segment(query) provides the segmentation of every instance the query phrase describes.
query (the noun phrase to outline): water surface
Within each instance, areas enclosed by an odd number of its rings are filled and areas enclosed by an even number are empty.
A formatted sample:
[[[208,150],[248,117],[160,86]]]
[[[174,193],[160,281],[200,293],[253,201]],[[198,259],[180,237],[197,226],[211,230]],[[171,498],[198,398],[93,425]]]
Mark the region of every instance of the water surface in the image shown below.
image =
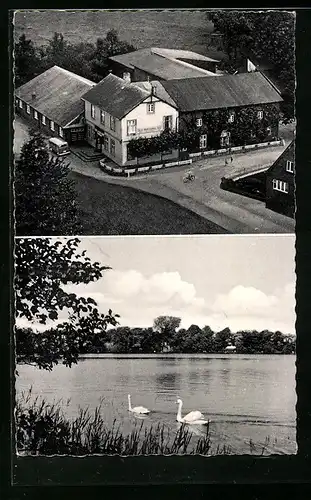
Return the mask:
[[[127,394],[131,393],[133,406],[142,405],[153,411],[145,420],[143,426],[162,423],[173,432],[177,430],[176,415],[177,411],[176,398],[180,397],[184,401],[183,414],[193,410],[200,410],[211,422],[210,429],[213,448],[224,445],[230,445],[232,452],[238,454],[251,453],[281,453],[291,454],[296,453],[295,421],[296,417],[295,410],[296,399],[295,384],[295,356],[289,355],[107,355],[92,355],[84,358],[71,368],[58,365],[50,372],[27,366],[19,366],[16,386],[18,394],[32,386],[34,395],[40,395],[51,402],[62,398],[64,402],[70,397],[70,404],[64,407],[64,411],[70,416],[76,416],[79,407],[89,407],[91,411],[102,401],[102,414],[110,427],[115,419],[125,433],[130,432],[139,421],[128,410]],[[198,429],[193,429],[198,434],[205,432]]]

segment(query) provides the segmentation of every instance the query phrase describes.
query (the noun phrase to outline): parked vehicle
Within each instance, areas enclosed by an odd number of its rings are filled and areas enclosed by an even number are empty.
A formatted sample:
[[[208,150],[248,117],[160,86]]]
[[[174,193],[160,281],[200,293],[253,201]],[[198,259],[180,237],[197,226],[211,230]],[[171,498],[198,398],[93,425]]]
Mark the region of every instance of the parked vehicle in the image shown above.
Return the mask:
[[[70,152],[69,147],[67,142],[61,139],[52,137],[54,138],[49,139],[48,143],[49,145],[49,149],[54,153],[59,156],[70,154]]]

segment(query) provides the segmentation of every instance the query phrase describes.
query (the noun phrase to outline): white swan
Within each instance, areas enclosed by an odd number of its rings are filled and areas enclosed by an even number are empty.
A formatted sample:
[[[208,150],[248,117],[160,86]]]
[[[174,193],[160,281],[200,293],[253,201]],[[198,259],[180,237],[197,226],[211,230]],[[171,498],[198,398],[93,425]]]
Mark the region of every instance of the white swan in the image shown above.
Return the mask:
[[[176,404],[178,404],[178,410],[176,419],[178,422],[187,424],[192,425],[196,424],[199,425],[208,425],[209,421],[204,419],[204,417],[202,413],[198,411],[192,411],[183,417],[181,415],[181,411],[183,403],[181,399],[177,399]]]
[[[129,394],[128,397],[129,411],[134,413],[135,414],[145,415],[150,413],[150,410],[142,406],[139,406],[132,408],[131,403],[131,397]]]

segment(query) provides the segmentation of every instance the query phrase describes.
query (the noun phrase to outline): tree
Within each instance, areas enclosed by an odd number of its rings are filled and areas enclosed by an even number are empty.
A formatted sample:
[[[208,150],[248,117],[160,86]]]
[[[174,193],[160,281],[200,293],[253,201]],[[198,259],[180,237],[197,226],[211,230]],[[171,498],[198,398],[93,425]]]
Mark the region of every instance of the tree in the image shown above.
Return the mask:
[[[77,362],[78,356],[82,349],[88,346],[97,332],[105,331],[109,324],[116,325],[118,315],[113,315],[110,309],[106,315],[99,313],[95,299],[66,292],[64,286],[70,284],[87,284],[102,277],[104,271],[110,268],[101,265],[97,262],[92,263],[85,251],[79,252],[79,238],[56,240],[49,238],[16,239],[15,250],[15,309],[17,318],[46,325],[47,320],[59,322],[57,326],[40,333],[16,328],[16,344],[17,362],[34,364],[42,368],[51,369],[59,357],[63,358],[64,364],[71,366],[72,362]],[[68,320],[60,322],[59,313],[64,310],[68,313]]]
[[[37,132],[30,140],[23,145],[20,157],[16,162],[15,171],[15,211],[16,231],[17,235],[38,235],[42,236],[63,234],[67,235],[80,234],[79,213],[77,207],[73,181],[69,177],[69,165],[61,159],[51,157],[44,139]]]
[[[172,316],[159,316],[154,320],[153,327],[154,331],[158,333],[158,337],[160,346],[162,352],[165,344],[169,344],[171,339],[175,333],[177,328],[179,328],[181,322],[180,318]]]
[[[14,50],[15,79],[15,86],[18,87],[22,85],[34,77],[41,72],[40,65],[40,59],[34,46],[32,41],[30,39],[26,39],[26,35],[22,34],[19,38],[19,42],[15,43]]]
[[[281,83],[284,102],[282,106],[284,123],[291,121],[294,117],[295,71],[294,59],[295,51],[295,19],[293,13],[281,11],[267,11],[258,13],[253,11],[222,11],[208,12],[208,20],[213,22],[215,30],[223,34],[224,47],[229,59],[225,64],[231,68],[231,72],[235,69],[239,71],[244,49],[251,52],[256,58],[266,61],[268,58],[273,67],[273,72],[277,81]]]

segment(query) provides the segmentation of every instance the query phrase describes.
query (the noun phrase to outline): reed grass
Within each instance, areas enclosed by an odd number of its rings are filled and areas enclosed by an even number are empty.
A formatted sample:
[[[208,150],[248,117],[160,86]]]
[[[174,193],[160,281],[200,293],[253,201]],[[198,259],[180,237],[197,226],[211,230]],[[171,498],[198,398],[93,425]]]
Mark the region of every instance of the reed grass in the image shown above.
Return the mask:
[[[41,397],[32,397],[31,389],[26,393],[22,393],[18,399],[15,407],[16,445],[17,454],[26,455],[70,455],[81,456],[98,454],[105,455],[137,456],[142,455],[192,455],[196,454],[205,456],[230,455],[234,453],[230,445],[218,445],[213,449],[211,442],[209,425],[206,426],[204,435],[195,436],[187,425],[180,425],[175,432],[162,423],[146,427],[143,420],[141,423],[135,422],[133,428],[129,434],[123,434],[116,420],[109,426],[105,423],[101,409],[102,401],[92,412],[87,408],[79,408],[76,418],[68,418],[62,409],[70,404],[70,399],[65,402],[59,400],[51,404]],[[249,444],[250,453],[264,455],[271,440],[267,437],[265,443],[258,448],[250,439]]]
[[[42,398],[31,399],[31,390],[27,395],[22,394],[17,402],[15,410],[16,436],[16,446],[18,454],[35,455],[77,455],[81,456],[95,454],[131,456],[144,455],[177,455],[190,454],[211,455],[211,446],[208,425],[204,435],[194,440],[191,430],[186,425],[181,425],[175,433],[163,424],[158,424],[145,427],[143,420],[140,424],[136,423],[129,434],[123,434],[116,420],[108,428],[101,413],[101,404],[91,413],[88,408],[79,409],[77,417],[69,419],[62,410],[63,402],[60,400],[50,404]]]

